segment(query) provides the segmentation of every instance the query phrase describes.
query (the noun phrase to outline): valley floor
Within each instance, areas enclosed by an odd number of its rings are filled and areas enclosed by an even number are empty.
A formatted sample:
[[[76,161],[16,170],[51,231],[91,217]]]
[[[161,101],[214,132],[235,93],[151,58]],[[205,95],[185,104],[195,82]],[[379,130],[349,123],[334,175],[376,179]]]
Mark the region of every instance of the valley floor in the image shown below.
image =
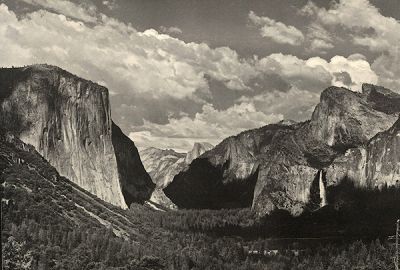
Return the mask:
[[[0,174],[2,198],[1,210],[2,242],[2,269],[132,269],[136,270],[153,269],[233,270],[284,269],[394,269],[393,261],[394,249],[393,244],[387,241],[387,236],[393,234],[395,221],[400,212],[400,190],[394,188],[371,191],[358,190],[351,186],[336,190],[337,196],[328,199],[328,206],[316,211],[307,211],[299,217],[292,217],[287,212],[279,211],[263,218],[257,217],[250,209],[158,211],[148,206],[132,204],[130,210],[123,210],[102,201],[58,174],[54,168],[35,151],[22,143],[8,139],[0,141]],[[337,199],[347,195],[352,192],[353,201],[336,209]]]

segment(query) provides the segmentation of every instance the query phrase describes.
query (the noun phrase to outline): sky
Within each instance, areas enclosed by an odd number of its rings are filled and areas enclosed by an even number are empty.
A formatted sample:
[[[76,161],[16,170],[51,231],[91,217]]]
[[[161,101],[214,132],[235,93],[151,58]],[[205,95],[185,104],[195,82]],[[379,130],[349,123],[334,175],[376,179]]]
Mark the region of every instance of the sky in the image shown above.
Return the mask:
[[[188,151],[195,142],[208,142],[215,145],[225,138],[243,131],[287,119],[298,121],[309,119],[322,91],[330,85],[346,87],[354,91],[361,91],[362,82],[381,85],[400,93],[400,0],[250,0],[246,1],[232,0],[93,0],[84,1],[64,0],[0,0],[0,66],[5,67],[44,63],[56,65],[84,78],[96,82],[109,88],[113,119],[140,149],[148,147],[171,148],[181,152]]]

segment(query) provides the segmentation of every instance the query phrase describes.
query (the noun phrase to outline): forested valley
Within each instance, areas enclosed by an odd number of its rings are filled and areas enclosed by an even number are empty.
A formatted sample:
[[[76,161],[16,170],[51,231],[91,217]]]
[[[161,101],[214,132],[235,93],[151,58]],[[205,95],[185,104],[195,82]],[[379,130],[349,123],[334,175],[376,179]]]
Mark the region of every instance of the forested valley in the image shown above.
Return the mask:
[[[249,209],[195,210],[161,211],[155,210],[148,205],[132,204],[129,210],[124,210],[102,201],[58,174],[56,170],[31,147],[14,138],[1,135],[0,156],[2,204],[2,249],[4,269],[216,269],[351,269],[355,267],[362,269],[393,269],[394,245],[386,238],[394,232],[394,222],[400,211],[400,192],[394,187],[369,191],[357,188],[347,181],[330,192],[329,205],[317,211],[308,210],[296,218],[283,210],[264,217],[258,216]]]

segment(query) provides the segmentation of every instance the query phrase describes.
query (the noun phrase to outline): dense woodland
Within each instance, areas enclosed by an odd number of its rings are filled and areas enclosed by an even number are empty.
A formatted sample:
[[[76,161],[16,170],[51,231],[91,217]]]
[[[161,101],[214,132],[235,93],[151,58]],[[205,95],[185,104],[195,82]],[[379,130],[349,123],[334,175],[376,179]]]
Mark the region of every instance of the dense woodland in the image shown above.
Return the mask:
[[[307,211],[299,217],[291,217],[287,212],[279,211],[266,217],[259,217],[249,209],[213,210],[183,210],[166,212],[156,211],[145,205],[132,204],[130,209],[125,211],[103,202],[84,191],[63,177],[31,148],[4,141],[0,142],[0,160],[2,203],[2,249],[4,269],[204,269],[368,269],[393,269],[394,245],[387,241],[387,236],[394,233],[394,222],[400,211],[400,189],[392,188],[370,191],[357,189],[348,181],[330,191],[329,206],[317,211]],[[291,237],[300,237],[308,239],[295,239]]]
[[[264,256],[261,250],[268,249],[269,241],[261,238],[257,240],[247,240],[236,237],[220,237],[216,238],[203,233],[188,233],[173,231],[166,233],[161,240],[149,238],[146,243],[138,243],[117,237],[109,230],[101,230],[83,226],[71,229],[67,229],[59,225],[44,225],[31,220],[24,220],[19,224],[11,223],[3,232],[3,238],[2,249],[5,269],[157,269],[372,269],[392,269],[393,264],[392,259],[394,252],[394,247],[387,242],[383,243],[378,240],[365,242],[361,241],[315,245],[308,248],[300,249],[300,253],[296,254],[292,249],[280,250],[277,255]],[[154,225],[155,235],[163,229]],[[149,215],[158,213],[148,211]],[[250,254],[250,250],[256,254]]]

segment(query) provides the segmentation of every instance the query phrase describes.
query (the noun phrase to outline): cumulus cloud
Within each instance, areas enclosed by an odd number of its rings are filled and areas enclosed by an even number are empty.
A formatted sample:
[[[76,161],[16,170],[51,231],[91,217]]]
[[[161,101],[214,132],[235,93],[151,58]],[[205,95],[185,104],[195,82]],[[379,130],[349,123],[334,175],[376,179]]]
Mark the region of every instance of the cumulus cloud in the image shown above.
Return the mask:
[[[182,34],[182,30],[179,28],[175,26],[168,27],[162,26],[160,26],[160,31],[167,34]]]
[[[332,74],[332,79],[331,84],[336,86],[349,88],[355,91],[361,91],[362,83],[370,83],[375,84],[378,82],[378,78],[368,62],[362,59],[352,59],[346,58],[342,56],[334,56],[329,62],[319,57],[314,57],[307,60],[307,65],[311,67],[322,67],[328,71]]]
[[[81,20],[85,22],[89,22],[93,23],[97,21],[96,10],[95,6],[91,5],[77,5],[69,1],[63,0],[56,0],[58,1],[50,0],[21,0],[24,2],[33,5],[42,7],[55,12],[61,13],[69,17]],[[107,2],[109,1],[104,1]]]
[[[187,43],[151,29],[139,33],[135,28],[101,14],[101,19],[96,25],[91,27],[80,21],[69,18],[64,15],[41,10],[27,14],[20,19],[2,3],[0,7],[0,32],[1,36],[0,53],[2,66],[21,65],[44,62],[60,66],[80,76],[105,84],[118,96],[128,97],[133,95],[161,101],[165,99],[186,100],[191,100],[196,103],[203,103],[194,93],[202,90],[207,91],[208,85],[205,74],[223,83],[227,88],[237,91],[249,91],[246,82],[257,74],[252,64],[240,58],[236,52],[226,47],[222,47],[214,49],[203,43]],[[137,120],[145,119],[152,107],[145,110],[141,108],[133,113]]]
[[[251,23],[259,29],[261,36],[269,38],[278,43],[294,45],[300,45],[304,40],[304,36],[302,32],[294,26],[286,25],[284,23],[276,21],[267,17],[262,17],[257,15],[251,10],[248,16]]]
[[[315,39],[311,41],[311,45],[310,49],[315,51],[322,50],[320,51],[325,51],[325,50],[333,48],[334,46],[333,44],[324,40],[320,39]]]
[[[214,78],[224,82],[228,87],[237,90],[246,90],[245,82],[254,75],[254,70],[249,63],[240,59],[236,52],[226,47],[212,49],[204,43],[187,43],[151,29],[141,32],[116,20],[102,15],[101,21],[92,28],[81,22],[70,19],[62,15],[41,10],[28,14],[22,19],[18,20],[15,14],[3,4],[0,11],[4,22],[1,26],[3,37],[11,43],[26,49],[33,56],[30,62],[47,62],[62,66],[74,72],[98,81],[106,81],[108,86],[118,91],[151,92],[155,98],[164,95],[173,96],[178,98],[192,95],[194,91],[207,86],[204,76],[206,73]],[[9,61],[2,64],[9,65],[19,61],[20,55],[14,54],[8,57]],[[92,67],[101,67],[103,71]],[[118,72],[118,76],[112,75]]]
[[[264,58],[257,60],[254,67],[258,73],[268,77],[270,82],[279,78],[284,84],[278,81],[270,85],[269,89],[254,91],[257,86],[252,85],[253,95],[248,95],[237,96],[231,101],[236,103],[232,106],[221,106],[225,109],[218,110],[209,104],[203,105],[201,113],[197,113],[194,117],[185,116],[178,118],[169,118],[167,124],[156,124],[147,122],[129,135],[140,145],[144,146],[173,144],[181,150],[189,149],[195,141],[205,140],[215,144],[228,136],[236,134],[244,130],[254,128],[283,119],[290,119],[302,121],[310,118],[314,107],[318,103],[320,92],[330,85],[349,88],[355,91],[360,91],[363,82],[377,83],[377,76],[371,69],[369,64],[362,55],[352,55],[348,58],[341,56],[336,56],[327,61],[319,57],[314,57],[304,60],[292,55],[273,54]],[[251,82],[256,83],[261,79],[260,75]]]
[[[320,8],[310,1],[303,9],[304,14],[315,17],[317,23],[328,26],[340,26],[352,31],[353,42],[360,45],[367,46],[374,51],[390,50],[393,45],[399,44],[400,38],[400,23],[394,18],[383,16],[376,7],[371,4],[368,0],[342,0],[338,2],[334,2],[330,9]]]
[[[374,71],[379,77],[377,82],[386,86],[400,89],[400,72],[398,63],[400,52],[400,22],[394,18],[383,16],[378,9],[367,0],[343,0],[336,2],[328,9],[318,7],[311,1],[300,10],[303,15],[308,16],[313,19],[313,24],[322,29],[329,28],[338,31],[344,31],[351,42],[356,45],[365,47],[374,52],[383,54],[377,58],[371,66]]]
[[[320,91],[330,84],[332,79],[332,75],[325,67],[316,65],[309,65],[307,61],[292,55],[285,55],[281,53],[273,54],[261,59],[257,64],[257,69],[264,73],[277,73],[293,86],[299,89],[318,92]]]
[[[193,119],[188,117],[183,117],[179,119],[170,119],[169,123],[165,125],[160,125],[148,122],[136,131],[128,134],[133,140],[143,147],[148,147],[156,145],[165,147],[167,142],[174,144],[175,149],[182,151],[187,151],[192,146],[194,142],[203,141],[207,141],[213,144],[217,144],[225,138],[229,136],[237,134],[244,130],[255,128],[271,123],[276,122],[283,119],[283,115],[279,114],[271,113],[267,115],[260,111],[257,111],[253,103],[243,102],[224,110],[216,110],[211,104],[204,105],[201,113],[197,113]]]
[[[331,84],[342,86],[347,85],[357,91],[363,81],[374,83],[379,80],[362,54],[355,54],[348,57],[336,56],[328,61],[318,57],[303,59],[293,55],[272,54],[262,58],[241,58],[236,51],[226,47],[212,48],[204,43],[186,42],[151,29],[141,32],[129,25],[100,13],[93,8],[80,6],[69,2],[70,8],[63,11],[49,6],[50,0],[28,0],[46,8],[19,17],[4,4],[0,4],[0,66],[18,66],[35,63],[47,63],[57,65],[82,77],[96,81],[110,89],[113,112],[113,117],[140,147],[154,146],[184,150],[190,149],[194,141],[208,141],[215,144],[227,136],[236,134],[243,130],[257,127],[286,118],[301,120],[308,118],[314,105],[318,102],[319,93]],[[394,68],[387,64],[392,60],[388,54],[371,66],[387,77]],[[83,8],[93,19],[68,15],[70,10]],[[285,35],[287,31],[281,29],[294,29],[274,21],[270,23]],[[328,40],[322,31],[314,37]],[[268,21],[254,14],[266,25]]]
[[[314,57],[304,60],[292,55],[285,55],[280,53],[278,54],[273,54],[261,59],[257,64],[257,68],[264,73],[277,73],[288,82],[297,89],[318,92],[330,85],[347,87],[355,91],[361,91],[361,86],[363,82],[375,84],[378,82],[378,77],[372,69],[369,63],[365,60],[361,54],[356,55],[352,55],[348,58],[341,56],[335,56],[331,58],[329,62],[321,57]],[[350,85],[344,84],[342,72],[346,72],[349,76],[349,80],[344,80],[347,82],[351,81]]]
[[[244,97],[240,98],[241,103],[242,102],[254,104],[255,109],[260,111],[267,115],[278,112],[283,116],[283,119],[289,119],[299,121],[303,121],[309,119],[313,111],[314,107],[319,101],[320,93],[312,92],[304,90],[301,90],[295,87],[293,87],[286,92],[278,91],[264,92],[252,97]]]

